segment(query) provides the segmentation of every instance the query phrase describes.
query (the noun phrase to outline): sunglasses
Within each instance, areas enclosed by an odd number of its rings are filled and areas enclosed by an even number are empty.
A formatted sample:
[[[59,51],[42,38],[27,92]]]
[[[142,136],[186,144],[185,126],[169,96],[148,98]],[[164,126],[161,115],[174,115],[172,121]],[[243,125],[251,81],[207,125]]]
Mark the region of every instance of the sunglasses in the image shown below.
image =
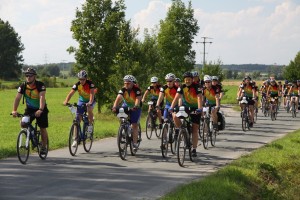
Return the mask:
[[[83,81],[87,79],[79,79],[79,81]]]
[[[174,82],[170,80],[169,80],[166,82]]]
[[[28,74],[24,76],[28,77],[29,77],[29,78],[34,76],[35,75]]]
[[[205,81],[205,83],[212,83],[209,81]]]
[[[131,83],[129,82],[124,82],[125,85],[126,83],[126,85]]]

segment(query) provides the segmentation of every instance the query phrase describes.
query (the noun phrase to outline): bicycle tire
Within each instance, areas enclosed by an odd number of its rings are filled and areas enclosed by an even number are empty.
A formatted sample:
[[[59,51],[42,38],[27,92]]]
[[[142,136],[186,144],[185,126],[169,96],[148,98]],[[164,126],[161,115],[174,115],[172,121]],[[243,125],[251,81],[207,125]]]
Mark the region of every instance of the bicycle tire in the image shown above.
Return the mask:
[[[44,160],[47,158],[49,147],[49,139],[47,134],[47,139],[46,148],[45,146],[46,151],[42,154],[41,153],[42,142],[41,137],[41,132],[39,131],[37,132],[38,148],[38,154],[41,159]]]
[[[148,114],[146,121],[146,135],[147,139],[149,139],[150,140],[152,136],[153,129],[152,128],[152,122],[150,114]]]
[[[93,135],[94,131],[94,127],[93,125],[92,133],[87,133],[88,125],[84,125],[84,136],[83,145],[85,152],[88,152],[86,153],[90,152],[93,142]]]
[[[167,158],[168,149],[169,137],[169,130],[168,125],[166,122],[163,126],[162,130],[161,139],[161,148],[162,156],[163,158]]]
[[[30,142],[29,140],[27,146],[26,144],[27,136],[27,132],[25,130],[21,130],[18,135],[17,142],[17,147],[16,145],[17,151],[17,153],[19,161],[23,164],[27,164],[26,163],[29,157],[30,146]]]
[[[132,136],[130,137],[128,137],[128,142],[130,146],[130,151],[132,156],[135,156],[137,151],[137,150],[134,149],[133,145],[133,141]]]
[[[184,130],[181,129],[179,133],[177,143],[178,141],[177,150],[177,158],[179,166],[184,167],[184,164],[186,152],[186,138]]]
[[[294,102],[293,104],[292,102],[292,117],[295,118],[296,116],[296,108],[294,107],[296,107]]]
[[[209,131],[209,126],[208,122],[209,123],[207,119],[205,120],[204,121],[202,127],[202,141],[204,149],[208,149],[209,138],[209,134],[210,130]]]
[[[79,136],[79,132],[78,131],[79,129],[77,124],[73,123],[70,130],[69,139],[69,151],[72,156],[75,156],[78,149],[78,144],[79,144],[78,140]],[[76,145],[74,146],[73,147],[73,142],[76,141],[77,141]]]
[[[210,135],[210,141],[212,146],[215,146],[216,142],[216,138],[217,134],[215,130],[213,130]]]
[[[158,128],[156,124],[156,120],[158,120],[157,117],[155,118],[153,118],[152,121],[155,133],[158,139],[159,138],[160,140],[161,137],[162,129],[157,130],[159,129]]]
[[[200,119],[198,131],[198,135],[200,142],[202,139],[202,130],[201,132],[202,123],[203,123],[201,119]]]
[[[169,139],[170,146],[171,152],[172,154],[176,154],[177,142],[177,138],[176,140],[174,136],[175,134],[175,130],[173,126],[172,128],[170,123],[170,128],[168,129]]]
[[[189,140],[189,146],[188,144],[189,148],[189,157],[191,162],[194,162],[195,161],[195,157],[192,156],[193,145],[192,136],[192,131],[191,134],[188,136]]]
[[[127,142],[127,136],[126,131],[124,126],[120,126],[118,132],[117,144],[118,144],[119,155],[122,160],[126,160],[127,150],[128,143]]]
[[[242,118],[242,129],[245,133],[247,126],[247,117],[245,111],[243,111]]]
[[[139,147],[141,143],[142,139],[141,132],[142,134],[141,127],[140,123],[138,123],[138,134],[137,147]]]

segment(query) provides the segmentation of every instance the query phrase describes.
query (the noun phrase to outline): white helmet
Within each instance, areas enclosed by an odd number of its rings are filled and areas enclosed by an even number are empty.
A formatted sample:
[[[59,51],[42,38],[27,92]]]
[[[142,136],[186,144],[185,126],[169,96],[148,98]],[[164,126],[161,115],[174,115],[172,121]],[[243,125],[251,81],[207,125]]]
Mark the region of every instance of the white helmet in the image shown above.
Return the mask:
[[[212,80],[211,76],[207,75],[204,76],[204,81],[212,81]]]
[[[156,77],[152,77],[150,81],[152,83],[158,82],[158,78]]]
[[[216,76],[212,76],[211,79],[213,80],[217,80],[218,82],[218,77]]]
[[[170,81],[171,81],[175,80],[176,76],[172,73],[170,73],[165,76],[165,80]]]
[[[192,72],[193,77],[198,77],[199,75],[198,71],[193,71],[195,72]]]
[[[134,82],[135,78],[131,75],[128,75],[124,76],[123,80],[126,81],[130,82]]]
[[[87,72],[84,70],[82,70],[77,74],[79,79],[86,78],[87,78]]]

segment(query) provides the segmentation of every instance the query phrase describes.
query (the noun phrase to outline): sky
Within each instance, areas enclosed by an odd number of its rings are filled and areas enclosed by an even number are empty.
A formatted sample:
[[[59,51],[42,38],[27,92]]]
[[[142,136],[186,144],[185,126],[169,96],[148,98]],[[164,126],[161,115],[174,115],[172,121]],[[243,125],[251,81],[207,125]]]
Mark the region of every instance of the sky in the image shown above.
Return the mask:
[[[205,58],[206,62],[216,62],[220,59],[223,64],[267,64],[288,65],[295,57],[300,50],[300,0],[191,0],[194,11],[194,17],[197,19],[200,29],[194,40],[193,48],[196,52],[196,63],[202,63],[204,55],[203,37],[207,37],[205,48]],[[70,30],[71,22],[75,17],[75,12],[78,7],[80,9],[85,0],[0,0],[0,18],[5,21],[8,21],[19,35],[25,47],[23,54],[25,64],[33,65],[49,63],[70,62],[75,62],[74,55],[67,52],[66,49],[71,46],[78,46],[78,44],[72,37],[72,33]],[[170,0],[125,0],[126,10],[126,19],[131,21],[132,26],[140,29],[142,39],[144,28],[152,29],[159,24],[159,21],[165,18],[172,1]],[[188,0],[181,0],[187,5]]]

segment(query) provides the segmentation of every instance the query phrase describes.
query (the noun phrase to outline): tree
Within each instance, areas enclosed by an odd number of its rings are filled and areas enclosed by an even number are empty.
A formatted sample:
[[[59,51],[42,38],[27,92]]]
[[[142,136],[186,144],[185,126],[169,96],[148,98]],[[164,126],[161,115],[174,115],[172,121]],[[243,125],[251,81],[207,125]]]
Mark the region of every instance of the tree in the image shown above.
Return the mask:
[[[0,20],[0,78],[5,79],[10,79],[17,78],[21,73],[23,58],[21,54],[24,49],[24,46],[21,41],[21,37],[15,32],[14,28],[10,25],[8,21],[4,22],[1,18]]]
[[[285,67],[283,71],[283,75],[284,79],[291,81],[298,80],[300,79],[300,51],[299,51],[296,56],[294,60],[292,61],[290,61],[289,65]]]
[[[193,41],[194,37],[200,29],[194,16],[194,11],[190,0],[187,9],[184,3],[180,0],[172,0],[172,4],[168,12],[165,20],[160,20],[160,30],[158,34],[158,50],[162,59],[160,63],[160,73],[165,74],[172,72],[175,72],[176,76],[181,75],[186,71],[192,70],[195,64],[195,52],[192,48]]]
[[[210,63],[205,65],[205,66],[202,70],[203,77],[205,75],[215,76],[218,76],[220,82],[221,81],[225,78],[224,77],[223,71],[221,67],[222,64],[221,60],[219,60],[215,63],[211,62]]]
[[[83,68],[87,70],[91,79],[94,81],[96,86],[99,87],[98,92],[96,95],[98,103],[98,111],[101,112],[101,106],[112,101],[110,98],[110,94],[116,94],[115,87],[111,84],[109,84],[109,77],[115,73],[113,65],[116,65],[116,55],[120,50],[120,44],[119,39],[121,26],[125,24],[125,9],[124,0],[119,0],[112,2],[112,0],[87,0],[82,6],[81,10],[77,9],[76,12],[76,19],[72,21],[71,30],[73,33],[73,38],[79,42],[79,48],[71,47],[67,50],[71,53],[75,53],[75,58],[78,64],[78,68]]]

